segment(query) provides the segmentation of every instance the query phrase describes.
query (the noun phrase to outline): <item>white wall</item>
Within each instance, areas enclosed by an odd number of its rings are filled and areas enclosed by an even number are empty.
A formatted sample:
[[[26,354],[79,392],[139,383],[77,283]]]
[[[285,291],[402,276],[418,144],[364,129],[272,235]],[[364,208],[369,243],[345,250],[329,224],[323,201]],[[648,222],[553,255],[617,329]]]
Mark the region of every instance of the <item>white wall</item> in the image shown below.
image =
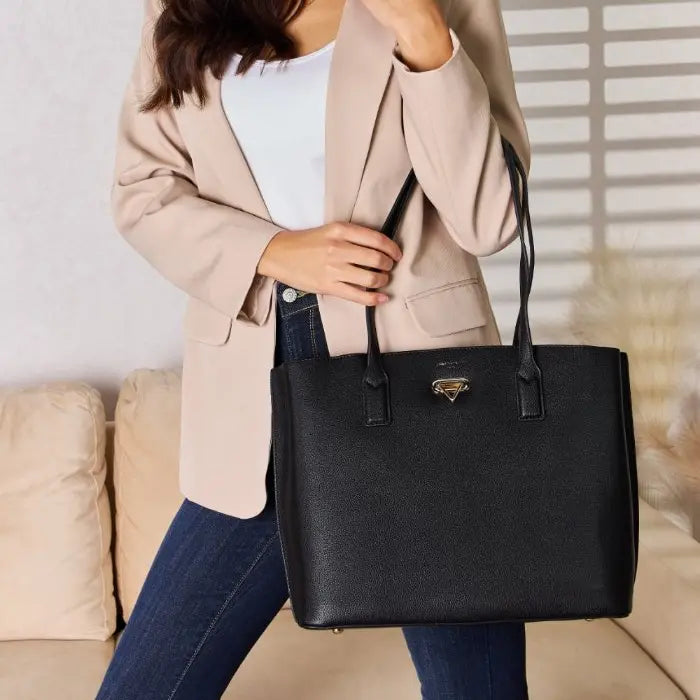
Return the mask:
[[[143,1],[104,2],[5,0],[0,6],[0,81],[3,91],[0,125],[0,385],[10,385],[57,379],[83,379],[100,387],[110,408],[120,381],[132,368],[174,366],[179,362],[182,295],[157,276],[114,232],[108,209],[116,113],[135,53]],[[539,256],[533,311],[537,320],[560,323],[572,290],[586,275],[585,253],[596,246],[619,245],[660,260],[700,269],[700,2],[604,3],[599,0],[503,0],[519,91],[534,147],[531,193]],[[510,333],[516,313],[516,246],[483,262],[505,339]]]
[[[83,379],[101,388],[110,406],[120,381],[133,367],[174,365],[180,357],[179,323],[184,297],[149,268],[114,231],[108,208],[117,112],[136,51],[142,15],[143,0],[87,2],[75,0],[4,0],[0,5],[0,84],[3,88],[0,115],[0,334],[0,384],[7,385],[57,379]]]

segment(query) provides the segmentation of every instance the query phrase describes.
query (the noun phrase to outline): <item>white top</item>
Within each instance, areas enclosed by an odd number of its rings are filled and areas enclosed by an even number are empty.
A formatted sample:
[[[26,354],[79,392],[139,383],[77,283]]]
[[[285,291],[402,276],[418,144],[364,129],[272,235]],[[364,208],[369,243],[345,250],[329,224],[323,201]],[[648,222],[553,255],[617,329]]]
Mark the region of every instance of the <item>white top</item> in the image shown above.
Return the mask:
[[[291,59],[285,63],[257,61],[244,75],[234,75],[241,55],[235,55],[222,80],[221,90],[224,110],[253,175],[274,223],[286,229],[304,229],[322,225],[324,212],[326,92],[334,41],[312,53]]]

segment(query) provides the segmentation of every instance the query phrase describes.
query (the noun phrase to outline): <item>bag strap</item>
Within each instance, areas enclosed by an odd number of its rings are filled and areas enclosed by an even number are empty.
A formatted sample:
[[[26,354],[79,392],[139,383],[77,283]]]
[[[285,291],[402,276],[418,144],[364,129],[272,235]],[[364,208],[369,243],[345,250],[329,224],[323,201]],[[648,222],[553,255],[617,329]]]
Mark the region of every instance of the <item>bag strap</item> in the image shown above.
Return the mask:
[[[540,420],[544,418],[544,402],[542,386],[542,374],[535,358],[529,316],[529,301],[534,276],[535,260],[535,248],[529,206],[529,196],[526,170],[511,143],[502,137],[503,149],[511,183],[518,233],[521,245],[520,270],[520,307],[513,339],[513,346],[517,348],[519,360],[516,376],[519,410],[519,418],[523,420]]]
[[[502,147],[511,185],[513,201],[521,250],[519,275],[520,281],[520,307],[514,333],[513,344],[518,353],[518,365],[516,373],[519,418],[525,420],[538,420],[544,418],[544,408],[541,371],[535,359],[529,317],[529,300],[534,276],[535,258],[534,238],[529,208],[529,197],[526,171],[511,143],[502,137]],[[363,389],[366,425],[385,425],[391,422],[388,377],[383,367],[376,329],[374,306],[366,306],[366,321],[368,336],[367,365],[363,380]],[[394,238],[417,181],[415,174],[411,169],[381,229],[382,233],[390,238]]]
[[[366,321],[368,336],[368,361],[365,382],[369,382],[374,387],[381,385],[384,381],[388,382],[381,363],[379,346],[375,322],[375,306],[366,306]],[[397,231],[417,181],[413,168],[409,173],[381,229],[381,233],[393,239]],[[378,420],[383,421],[386,417],[379,416]]]
[[[520,327],[524,311],[522,306],[528,306],[534,276],[535,258],[535,250],[529,206],[529,194],[527,184],[527,174],[523,165],[511,144],[503,138],[504,155],[508,166],[514,197],[517,218],[519,213],[518,225],[519,231],[523,229],[525,223],[528,236],[529,251],[521,244],[520,272],[521,282],[524,275],[527,280],[527,287],[525,291],[526,299],[524,305],[521,291],[521,304],[516,322],[513,340],[513,345],[517,345],[522,331]],[[520,193],[520,183],[522,183],[522,197]]]

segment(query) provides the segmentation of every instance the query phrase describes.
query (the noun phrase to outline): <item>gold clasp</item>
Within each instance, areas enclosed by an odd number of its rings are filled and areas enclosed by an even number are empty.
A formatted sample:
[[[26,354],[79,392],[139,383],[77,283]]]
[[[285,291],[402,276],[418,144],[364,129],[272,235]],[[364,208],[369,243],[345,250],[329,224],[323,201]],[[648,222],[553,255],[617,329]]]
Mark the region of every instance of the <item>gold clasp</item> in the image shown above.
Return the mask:
[[[453,403],[459,394],[469,390],[470,386],[468,378],[460,377],[458,378],[448,378],[435,380],[432,384],[432,392],[438,395],[443,395]]]

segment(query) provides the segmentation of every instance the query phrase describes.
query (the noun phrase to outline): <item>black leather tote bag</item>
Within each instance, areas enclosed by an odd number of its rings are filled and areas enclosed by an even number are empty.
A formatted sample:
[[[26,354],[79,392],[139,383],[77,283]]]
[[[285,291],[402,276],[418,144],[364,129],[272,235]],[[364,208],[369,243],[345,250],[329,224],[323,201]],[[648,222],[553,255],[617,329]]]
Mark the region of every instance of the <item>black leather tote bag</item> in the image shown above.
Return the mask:
[[[279,529],[293,614],[298,624],[309,629],[617,617],[630,614],[637,561],[638,523],[636,467],[627,355],[616,348],[572,345],[533,345],[527,309],[535,262],[525,171],[510,143],[502,141],[511,178],[521,246],[520,277],[520,312],[512,345],[466,347],[382,353],[377,340],[373,307],[367,307],[368,353],[288,362],[271,370],[274,477]],[[416,180],[411,172],[382,230],[388,237],[394,235]]]

